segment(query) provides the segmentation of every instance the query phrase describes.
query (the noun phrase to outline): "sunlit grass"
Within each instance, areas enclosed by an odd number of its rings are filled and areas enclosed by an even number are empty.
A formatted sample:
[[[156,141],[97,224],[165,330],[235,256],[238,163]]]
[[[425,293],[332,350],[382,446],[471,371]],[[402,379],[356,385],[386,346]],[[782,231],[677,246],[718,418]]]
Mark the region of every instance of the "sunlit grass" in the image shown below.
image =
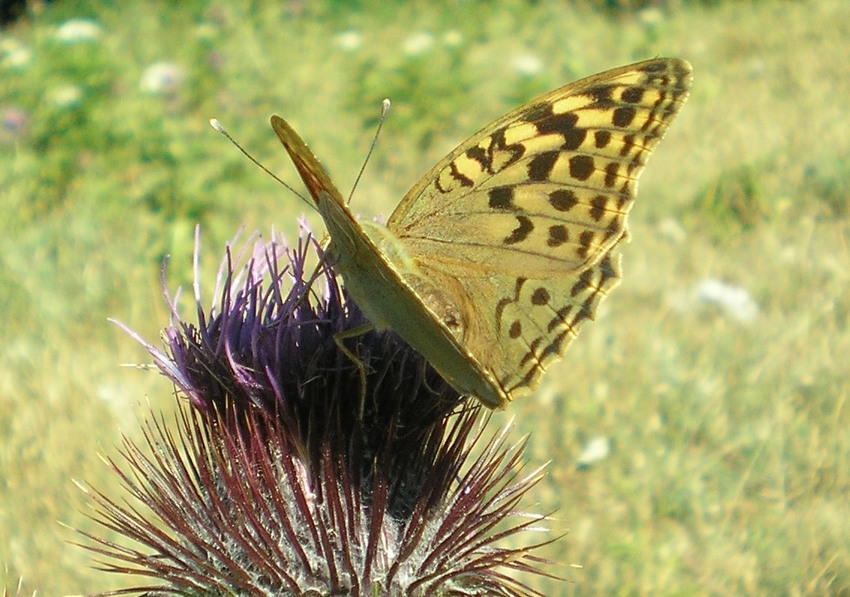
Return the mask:
[[[679,55],[695,64],[694,94],[645,172],[624,259],[625,281],[536,395],[509,406],[521,429],[532,432],[529,456],[534,466],[551,459],[549,478],[536,491],[540,511],[557,510],[554,530],[570,532],[548,552],[571,582],[545,586],[546,594],[824,594],[850,590],[850,424],[847,356],[850,352],[850,248],[846,158],[850,149],[846,112],[850,44],[836,23],[850,22],[848,6],[840,0],[821,0],[798,4],[732,3],[709,9],[693,4],[612,18],[557,3],[508,2],[480,17],[467,5],[381,5],[230,3],[129,4],[118,9],[59,2],[0,37],[0,111],[19,110],[26,118],[19,132],[6,122],[0,137],[0,292],[4,342],[0,346],[0,567],[12,587],[22,575],[25,591],[53,595],[103,590],[120,581],[92,572],[88,555],[66,543],[76,538],[56,522],[89,529],[75,478],[108,490],[115,481],[96,453],[114,454],[120,431],[137,434],[136,412],[171,407],[170,387],[153,374],[119,367],[146,357],[105,318],[115,316],[152,340],[168,320],[158,289],[161,261],[170,253],[168,283],[186,285],[190,278],[192,228],[200,222],[204,237],[202,267],[211,286],[221,247],[242,224],[266,232],[273,226],[293,236],[305,205],[257,170],[206,125],[215,115],[261,160],[294,185],[296,177],[267,124],[271,112],[291,120],[346,192],[364,157],[383,96],[395,104],[352,206],[366,217],[389,212],[407,188],[457,142],[519,103],[586,74],[654,55]],[[708,277],[745,289],[760,307],[756,320],[741,324],[719,307],[698,302],[693,290]],[[612,455],[586,471],[574,470],[583,442],[598,434],[612,439]],[[83,16],[101,26],[97,38],[60,44],[55,30],[69,18]],[[178,68],[173,90],[166,75],[141,88],[145,70],[160,61]]]

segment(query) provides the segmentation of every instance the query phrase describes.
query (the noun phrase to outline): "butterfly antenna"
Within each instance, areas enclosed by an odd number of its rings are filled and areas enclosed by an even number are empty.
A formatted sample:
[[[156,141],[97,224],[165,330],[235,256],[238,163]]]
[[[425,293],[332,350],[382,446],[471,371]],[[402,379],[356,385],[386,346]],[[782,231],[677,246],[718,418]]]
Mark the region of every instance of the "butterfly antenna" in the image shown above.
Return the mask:
[[[382,102],[381,111],[377,128],[366,157],[356,178],[352,187],[352,189],[346,202],[346,205],[350,204],[353,195],[356,189],[376,146],[378,138],[385,120],[386,115],[391,107],[391,103],[389,99],[384,99]]]
[[[289,190],[307,204],[310,205],[311,209],[316,210],[316,206],[290,185],[281,179],[256,159],[235,140],[223,126],[218,119],[212,118],[209,122],[212,128],[223,135],[244,155],[252,162],[279,183]]]

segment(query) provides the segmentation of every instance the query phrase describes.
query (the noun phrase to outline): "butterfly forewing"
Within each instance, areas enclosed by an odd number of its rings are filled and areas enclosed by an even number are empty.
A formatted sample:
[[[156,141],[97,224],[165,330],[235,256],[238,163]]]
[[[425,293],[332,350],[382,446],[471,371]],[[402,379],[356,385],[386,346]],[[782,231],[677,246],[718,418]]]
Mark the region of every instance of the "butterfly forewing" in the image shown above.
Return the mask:
[[[687,95],[691,71],[686,62],[670,59],[658,59],[603,73],[565,86],[521,107],[473,136],[438,164],[407,194],[389,220],[387,226],[403,239],[411,251],[450,262],[473,262],[479,269],[535,276],[566,275],[596,262],[618,241],[637,190],[636,180],[653,148],[657,145]]]
[[[317,206],[322,192],[327,193],[335,202],[344,205],[344,201],[340,193],[322,165],[306,144],[288,123],[278,116],[274,115],[269,119],[273,129],[289,155]]]
[[[636,197],[638,176],[686,98],[692,72],[686,61],[658,59],[610,71],[573,83],[520,107],[467,140],[433,169],[405,197],[387,224],[409,250],[431,269],[455,276],[464,288],[460,300],[474,300],[461,341],[510,398],[534,388],[546,366],[561,356],[585,320],[593,319],[599,303],[620,280],[620,254],[614,249],[626,236],[626,217]]]

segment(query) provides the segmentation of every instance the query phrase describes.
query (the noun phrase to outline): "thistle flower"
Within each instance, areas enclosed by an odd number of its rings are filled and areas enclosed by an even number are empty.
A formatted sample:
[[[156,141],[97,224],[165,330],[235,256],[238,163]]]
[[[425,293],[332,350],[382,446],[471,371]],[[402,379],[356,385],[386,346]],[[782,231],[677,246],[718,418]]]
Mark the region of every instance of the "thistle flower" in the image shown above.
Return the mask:
[[[110,461],[128,493],[150,511],[120,504],[91,489],[95,521],[140,545],[128,548],[88,534],[105,570],[150,578],[149,584],[108,594],[189,595],[538,595],[511,572],[549,575],[532,551],[543,543],[518,548],[498,545],[524,530],[534,530],[543,516],[518,514],[520,498],[542,477],[540,468],[521,477],[523,444],[508,444],[506,428],[487,440],[477,404],[465,401],[395,334],[371,331],[340,340],[340,335],[362,327],[366,321],[322,259],[319,246],[307,232],[294,248],[253,238],[236,258],[228,247],[217,285],[218,306],[206,313],[202,307],[196,271],[195,295],[198,323],[182,321],[171,297],[172,323],[164,332],[165,352],[127,331],[144,345],[161,371],[190,402],[179,412],[176,432],[161,417],[145,425],[146,450],[125,439],[122,453],[126,466]],[[307,276],[306,263],[314,250],[320,258],[315,276]]]

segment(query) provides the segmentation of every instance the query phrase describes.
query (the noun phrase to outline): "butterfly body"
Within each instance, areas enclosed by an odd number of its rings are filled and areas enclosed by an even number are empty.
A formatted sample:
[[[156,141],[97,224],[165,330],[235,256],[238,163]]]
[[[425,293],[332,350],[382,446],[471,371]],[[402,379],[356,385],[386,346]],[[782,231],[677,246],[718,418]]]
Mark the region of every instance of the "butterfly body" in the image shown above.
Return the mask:
[[[634,201],[639,173],[687,96],[692,69],[685,61],[661,58],[626,66],[583,79],[527,103],[482,129],[444,158],[407,193],[384,226],[357,221],[316,157],[285,120],[273,115],[271,124],[302,177],[329,229],[329,255],[358,306],[377,329],[392,328],[461,393],[473,395],[490,408],[501,408],[514,397],[533,390],[546,366],[561,356],[583,322],[593,318],[598,304],[620,280],[619,244],[627,238],[626,217]]]

